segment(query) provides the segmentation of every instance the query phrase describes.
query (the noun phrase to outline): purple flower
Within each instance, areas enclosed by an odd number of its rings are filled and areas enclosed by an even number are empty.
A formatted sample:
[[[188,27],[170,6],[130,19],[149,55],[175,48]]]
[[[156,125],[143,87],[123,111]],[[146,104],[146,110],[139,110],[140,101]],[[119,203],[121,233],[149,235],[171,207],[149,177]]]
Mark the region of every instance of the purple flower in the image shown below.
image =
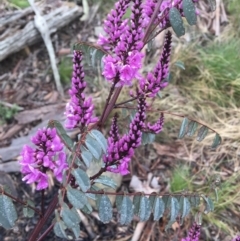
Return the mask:
[[[44,189],[48,187],[48,178],[46,174],[47,171],[50,170],[53,172],[57,180],[60,182],[62,181],[62,174],[64,170],[68,166],[66,162],[66,155],[63,151],[63,145],[60,139],[57,135],[55,128],[51,129],[52,128],[44,128],[40,129],[32,139],[32,141],[36,146],[36,150],[31,147],[26,145],[22,148],[20,164],[22,166],[21,171],[24,175],[22,180],[29,184],[37,182],[36,190],[40,190]]]
[[[107,80],[113,82],[115,86],[131,85],[134,78],[140,79],[140,76],[138,72],[142,66],[142,60],[144,55],[140,52],[143,46],[142,40],[144,33],[143,25],[142,4],[142,0],[134,0],[133,2],[131,20],[129,26],[127,20],[122,20],[122,18],[125,13],[130,1],[119,0],[115,5],[115,9],[108,15],[107,19],[104,23],[104,29],[108,36],[109,37],[104,37],[100,35],[98,43],[102,45],[106,49],[108,49],[112,51],[111,55],[106,56],[103,60],[104,64],[104,69],[102,73]]]
[[[159,60],[153,72],[154,73],[148,73],[146,79],[142,78],[140,81],[140,87],[142,92],[145,93],[149,93],[149,96],[152,97],[156,96],[157,93],[168,85],[168,82],[164,81],[165,80],[169,73],[170,54],[171,52],[171,43],[172,37],[171,32],[167,32],[166,37],[165,35],[165,40],[162,52]]]
[[[111,10],[111,12],[107,15],[107,19],[104,22],[104,30],[107,36],[105,37],[101,34],[98,41],[98,44],[102,45],[104,49],[111,49],[116,46],[119,41],[121,36],[125,32],[128,27],[128,21],[122,19],[124,14],[125,14],[130,2],[130,0],[119,0],[115,5],[115,9]]]
[[[116,120],[113,120],[109,138],[108,139],[108,146],[107,153],[104,157],[104,161],[108,166],[107,170],[112,172],[119,173],[122,175],[125,175],[129,173],[128,168],[129,163],[134,153],[134,149],[135,149],[141,144],[142,130],[144,126],[144,122],[146,118],[145,112],[146,106],[145,98],[141,96],[138,100],[138,110],[135,116],[130,124],[129,132],[120,138],[118,133],[118,129],[115,127],[116,123]],[[114,135],[117,138],[113,138]]]
[[[162,131],[164,122],[164,116],[162,112],[159,119],[155,124],[151,125],[150,123],[147,123],[146,127],[145,127],[147,130],[157,134],[158,133]]]
[[[240,241],[240,235],[239,235],[235,237],[232,241]]]
[[[88,125],[88,124],[96,122],[98,120],[96,117],[92,117],[93,113],[94,105],[92,104],[92,100],[89,96],[89,98],[85,98],[85,96],[83,92],[86,86],[86,82],[84,80],[84,74],[82,64],[81,65],[82,59],[82,53],[79,51],[74,51],[73,62],[72,85],[71,89],[69,91],[71,98],[70,102],[66,105],[66,110],[64,114],[65,114],[67,118],[66,120],[65,127],[68,129],[72,129],[77,127],[82,128]]]
[[[196,224],[195,222],[189,231],[188,235],[187,237],[182,239],[181,241],[199,241],[200,231],[201,226]]]

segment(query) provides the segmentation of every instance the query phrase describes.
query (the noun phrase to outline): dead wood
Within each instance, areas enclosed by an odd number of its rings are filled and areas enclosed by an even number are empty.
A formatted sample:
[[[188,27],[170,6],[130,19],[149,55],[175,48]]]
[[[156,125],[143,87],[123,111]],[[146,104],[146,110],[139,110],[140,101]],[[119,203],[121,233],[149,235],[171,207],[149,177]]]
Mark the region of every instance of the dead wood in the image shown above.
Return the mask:
[[[34,24],[34,18],[30,21],[23,21],[25,25],[20,28],[14,27],[19,24],[21,19],[33,11],[29,8],[21,12],[17,11],[16,16],[13,15],[9,16],[0,17],[0,61],[4,59],[11,54],[19,51],[25,47],[33,44],[38,41],[42,40],[41,35],[37,29]],[[47,23],[50,33],[54,33],[59,29],[68,24],[75,19],[79,17],[82,13],[80,7],[73,5],[66,4],[58,8],[43,16]],[[14,26],[9,28],[7,25]]]

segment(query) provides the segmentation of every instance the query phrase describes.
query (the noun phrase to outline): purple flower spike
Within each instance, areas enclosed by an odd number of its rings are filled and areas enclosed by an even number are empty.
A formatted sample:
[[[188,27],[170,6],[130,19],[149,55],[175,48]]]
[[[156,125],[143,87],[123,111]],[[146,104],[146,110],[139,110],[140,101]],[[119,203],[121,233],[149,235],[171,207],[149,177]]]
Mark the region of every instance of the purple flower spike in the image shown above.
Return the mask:
[[[119,0],[115,5],[115,9],[114,9],[108,14],[107,18],[104,22],[104,31],[106,32],[107,36],[107,37],[100,35],[98,42],[98,44],[104,46],[102,47],[106,49],[111,49],[116,46],[120,39],[121,35],[125,32],[128,27],[128,21],[126,20],[122,20],[123,15],[125,14],[130,2],[130,0]]]
[[[146,118],[145,112],[146,108],[146,103],[144,97],[140,97],[138,100],[138,110],[135,116],[130,124],[130,128],[129,133],[124,135],[119,139],[118,131],[115,126],[115,119],[113,122],[110,134],[110,138],[108,138],[108,147],[107,154],[104,158],[104,162],[108,165],[108,171],[116,173],[120,173],[121,175],[125,175],[129,173],[128,169],[128,165],[134,153],[134,149],[135,149],[141,144],[142,130],[144,126],[144,122]],[[113,133],[117,134],[117,142],[113,137]],[[109,166],[112,162],[113,165]]]
[[[162,131],[164,122],[164,116],[162,112],[159,119],[155,124],[151,125],[149,122],[147,125],[147,129],[152,132],[158,134],[156,133],[160,133]]]
[[[85,96],[83,92],[86,86],[86,82],[84,80],[84,74],[82,64],[81,65],[82,59],[82,53],[79,51],[74,50],[73,63],[72,83],[72,87],[69,91],[71,98],[70,102],[66,105],[66,110],[65,114],[67,118],[66,120],[65,127],[68,129],[72,129],[77,127],[82,128],[88,125],[88,124],[96,122],[99,119],[95,117],[91,117],[93,116],[94,105],[92,103],[92,99],[90,98],[85,98]]]
[[[188,235],[187,237],[182,239],[181,241],[199,241],[200,231],[201,226],[196,224],[195,222],[189,231]]]
[[[165,40],[162,52],[159,60],[152,74],[150,71],[145,79],[141,79],[140,83],[140,87],[143,93],[149,93],[150,98],[151,97],[155,97],[159,91],[166,87],[168,84],[168,82],[164,81],[168,75],[169,73],[169,68],[171,49],[171,45],[172,37],[171,32],[167,32],[166,37],[165,35]]]
[[[236,236],[238,237],[236,237],[231,241],[240,241],[240,235]]]
[[[60,182],[62,181],[62,174],[64,170],[68,166],[66,162],[66,155],[63,151],[63,145],[60,139],[57,135],[56,128],[39,129],[36,135],[32,138],[32,142],[37,146],[36,149],[34,149],[26,145],[22,148],[20,165],[22,166],[21,171],[24,175],[22,180],[29,184],[37,182],[36,190],[40,190],[44,189],[48,187],[48,178],[46,174],[47,171],[50,170],[53,172],[57,180]]]
[[[120,137],[118,128],[117,121],[118,116],[116,113],[115,116],[113,118],[111,128],[108,139],[108,143],[110,144],[112,143],[116,143],[119,139]]]

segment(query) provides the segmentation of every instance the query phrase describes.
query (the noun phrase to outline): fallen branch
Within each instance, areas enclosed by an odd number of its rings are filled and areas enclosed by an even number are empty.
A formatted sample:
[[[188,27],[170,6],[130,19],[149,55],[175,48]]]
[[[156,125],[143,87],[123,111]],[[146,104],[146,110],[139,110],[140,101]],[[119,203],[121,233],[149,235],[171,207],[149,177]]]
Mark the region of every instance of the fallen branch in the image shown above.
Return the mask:
[[[18,30],[9,35],[4,40],[0,41],[0,61],[4,59],[11,54],[15,53],[19,51],[28,45],[31,45],[42,39],[41,35],[35,26],[34,19],[26,24],[24,28]],[[68,24],[72,21],[77,18],[82,14],[81,9],[77,5],[71,6],[66,4],[54,10],[48,14],[44,16],[45,20],[47,23],[49,30],[50,35],[55,32],[59,29]],[[9,25],[9,20],[8,23]]]

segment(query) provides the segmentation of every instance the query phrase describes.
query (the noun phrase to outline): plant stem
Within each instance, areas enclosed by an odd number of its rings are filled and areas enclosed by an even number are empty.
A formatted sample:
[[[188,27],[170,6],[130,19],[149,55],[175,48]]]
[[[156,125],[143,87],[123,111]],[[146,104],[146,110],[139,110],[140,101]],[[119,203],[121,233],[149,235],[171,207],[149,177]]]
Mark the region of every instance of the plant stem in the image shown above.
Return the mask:
[[[16,202],[21,204],[24,205],[24,206],[29,208],[33,210],[39,215],[40,215],[41,218],[43,214],[41,213],[39,209],[33,207],[26,202],[22,201],[8,193],[4,191],[0,188],[0,194],[4,195],[10,198]]]
[[[58,202],[58,192],[54,197],[50,204],[46,210],[45,214],[44,215],[38,222],[30,236],[28,240],[29,241],[36,241],[39,234],[42,229],[42,228],[46,223],[49,218],[49,216],[53,213]],[[45,235],[51,231],[51,229],[47,232],[46,232],[48,229],[44,232]],[[42,234],[41,238],[43,236]]]

